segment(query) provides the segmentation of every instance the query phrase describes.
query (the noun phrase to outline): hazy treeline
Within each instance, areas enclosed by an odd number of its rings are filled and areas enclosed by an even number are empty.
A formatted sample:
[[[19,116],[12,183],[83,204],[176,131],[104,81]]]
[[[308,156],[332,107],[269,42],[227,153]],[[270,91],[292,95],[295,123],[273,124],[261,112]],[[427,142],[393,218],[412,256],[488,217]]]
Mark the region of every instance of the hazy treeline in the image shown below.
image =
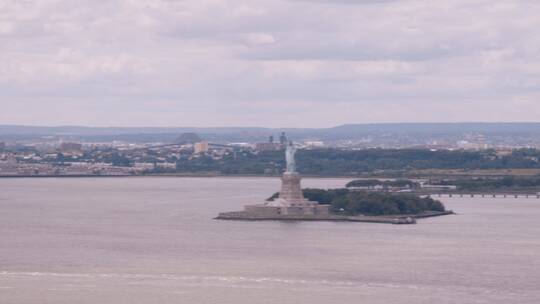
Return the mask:
[[[338,175],[354,175],[382,170],[393,171],[403,171],[419,169],[497,169],[520,168],[540,168],[540,150],[526,149],[515,150],[511,154],[502,156],[497,154],[495,150],[471,151],[458,150],[454,151],[442,150],[436,151],[417,149],[378,149],[356,150],[320,149],[318,150],[300,150],[297,155],[297,168],[302,174],[327,176]],[[217,160],[207,156],[203,156],[196,158],[182,158],[177,161],[177,172],[190,172],[211,171],[226,174],[279,174],[285,167],[284,155],[281,151],[260,153],[240,152],[228,155]]]

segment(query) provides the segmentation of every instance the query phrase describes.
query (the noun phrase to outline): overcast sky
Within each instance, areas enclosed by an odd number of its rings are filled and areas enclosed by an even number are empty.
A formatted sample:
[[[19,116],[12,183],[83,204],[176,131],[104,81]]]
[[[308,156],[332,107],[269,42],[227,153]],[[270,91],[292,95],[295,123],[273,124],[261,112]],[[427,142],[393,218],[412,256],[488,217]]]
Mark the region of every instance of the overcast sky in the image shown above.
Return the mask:
[[[540,122],[540,0],[497,1],[493,0],[327,0],[264,0],[0,0],[0,124],[119,126],[230,126],[323,127],[349,123],[397,122],[525,121]]]

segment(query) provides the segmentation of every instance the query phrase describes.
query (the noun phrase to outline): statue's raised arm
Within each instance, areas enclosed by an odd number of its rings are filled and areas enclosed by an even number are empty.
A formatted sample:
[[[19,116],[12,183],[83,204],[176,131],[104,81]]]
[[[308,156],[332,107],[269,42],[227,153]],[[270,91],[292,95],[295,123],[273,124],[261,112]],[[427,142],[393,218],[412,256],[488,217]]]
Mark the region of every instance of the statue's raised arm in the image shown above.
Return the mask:
[[[292,142],[289,142],[289,143],[286,148],[286,172],[289,173],[296,173],[296,167],[295,158],[296,148],[294,147]]]

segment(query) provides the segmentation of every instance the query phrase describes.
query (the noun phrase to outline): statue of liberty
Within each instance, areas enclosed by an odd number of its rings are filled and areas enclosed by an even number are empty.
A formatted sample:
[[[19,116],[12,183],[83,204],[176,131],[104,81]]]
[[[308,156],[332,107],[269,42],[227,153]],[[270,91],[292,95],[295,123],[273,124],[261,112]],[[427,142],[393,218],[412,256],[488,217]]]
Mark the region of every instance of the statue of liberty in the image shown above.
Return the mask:
[[[286,148],[286,173],[296,173],[296,171],[295,154],[297,150],[293,145],[292,141],[290,141]]]

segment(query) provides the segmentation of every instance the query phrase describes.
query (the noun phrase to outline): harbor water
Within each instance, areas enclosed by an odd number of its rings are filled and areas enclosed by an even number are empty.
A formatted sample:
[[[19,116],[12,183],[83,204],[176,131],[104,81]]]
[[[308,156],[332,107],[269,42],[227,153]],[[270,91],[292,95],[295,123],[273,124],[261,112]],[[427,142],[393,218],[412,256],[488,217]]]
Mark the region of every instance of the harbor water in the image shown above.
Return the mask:
[[[81,303],[312,303],[522,303],[540,304],[540,198],[443,197],[441,201],[458,214],[419,220],[417,225],[395,225],[342,222],[253,222],[212,220],[219,212],[239,210],[245,205],[260,202],[279,189],[280,181],[276,178],[207,178],[140,177],[132,178],[30,178],[0,179],[0,304],[48,303],[62,304]],[[345,186],[347,179],[303,179],[304,187],[336,188]]]

